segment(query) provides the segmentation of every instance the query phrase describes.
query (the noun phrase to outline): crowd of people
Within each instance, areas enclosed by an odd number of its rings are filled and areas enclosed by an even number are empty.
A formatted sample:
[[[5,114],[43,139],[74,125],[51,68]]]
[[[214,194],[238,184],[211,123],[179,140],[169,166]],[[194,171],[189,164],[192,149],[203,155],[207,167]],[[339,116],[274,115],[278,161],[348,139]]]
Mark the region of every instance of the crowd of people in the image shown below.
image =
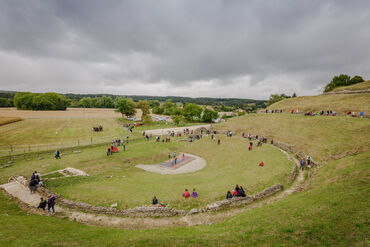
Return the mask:
[[[30,179],[29,186],[31,193],[32,194],[36,192],[37,186],[43,186],[42,178],[41,177],[40,173],[39,173],[36,171],[34,171]]]

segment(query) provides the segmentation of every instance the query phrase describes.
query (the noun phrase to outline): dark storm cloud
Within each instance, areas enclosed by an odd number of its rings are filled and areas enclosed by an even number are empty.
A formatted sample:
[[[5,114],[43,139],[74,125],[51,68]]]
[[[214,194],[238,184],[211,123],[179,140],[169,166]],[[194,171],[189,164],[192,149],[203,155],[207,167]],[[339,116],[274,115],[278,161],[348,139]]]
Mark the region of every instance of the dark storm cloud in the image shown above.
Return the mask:
[[[370,13],[370,1],[325,1],[319,0],[295,1],[243,1],[239,0],[185,1],[136,1],[65,0],[61,1],[20,1],[9,0],[0,2],[0,85],[2,89],[73,92],[98,92],[132,94],[174,95],[265,98],[271,93],[279,92],[305,94],[318,93],[332,76],[340,73],[359,74],[366,78],[370,78]]]

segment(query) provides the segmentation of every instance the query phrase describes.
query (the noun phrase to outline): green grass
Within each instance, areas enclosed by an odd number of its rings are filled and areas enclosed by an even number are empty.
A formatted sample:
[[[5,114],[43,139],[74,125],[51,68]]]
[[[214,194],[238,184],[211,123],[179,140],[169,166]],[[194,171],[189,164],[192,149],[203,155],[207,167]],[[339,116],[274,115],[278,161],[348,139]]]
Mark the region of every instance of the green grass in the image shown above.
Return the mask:
[[[256,148],[250,153],[247,148],[248,141],[239,137],[228,139],[222,136],[220,146],[206,137],[193,143],[187,143],[175,141],[165,144],[157,143],[153,140],[147,142],[143,138],[126,144],[126,153],[120,147],[120,152],[108,157],[106,155],[106,147],[102,146],[86,149],[77,154],[62,155],[62,159],[56,160],[50,156],[42,160],[35,159],[30,161],[22,160],[16,162],[14,166],[0,172],[1,181],[5,182],[7,178],[15,173],[29,177],[33,170],[44,173],[64,168],[68,166],[83,170],[88,173],[91,177],[68,177],[55,180],[50,180],[46,182],[47,187],[69,199],[87,202],[96,205],[108,206],[118,201],[119,208],[129,208],[149,204],[154,194],[162,202],[176,208],[190,209],[196,207],[201,207],[214,201],[224,199],[227,190],[232,190],[236,183],[244,186],[248,193],[256,193],[277,183],[286,184],[293,163],[288,160],[285,155],[270,145]],[[135,167],[136,164],[155,164],[167,159],[167,154],[174,151],[178,153],[185,152],[201,156],[207,161],[207,165],[203,170],[193,173],[174,175],[164,175],[147,172]],[[199,194],[199,198],[184,201],[181,195],[186,187],[190,190],[196,188]],[[257,167],[262,160],[265,164],[265,168]]]
[[[145,230],[127,230],[89,226],[53,217],[30,215],[19,209],[15,202],[0,194],[0,227],[0,245],[5,246],[134,246],[146,246],[150,245],[163,246],[336,246],[367,246],[369,238],[369,179],[368,161],[370,157],[370,151],[331,162],[318,171],[307,190],[284,199],[275,203],[243,213],[217,224],[209,226],[179,227]]]
[[[128,145],[128,153],[111,156],[105,163],[105,146],[89,148],[78,154],[65,155],[58,161],[50,159],[25,161],[16,162],[12,167],[0,170],[0,183],[6,182],[8,177],[15,174],[30,175],[35,168],[43,172],[48,172],[73,165],[91,174],[93,178],[71,178],[65,182],[67,187],[85,186],[85,184],[94,183],[104,186],[116,177],[130,172],[137,161],[147,164],[158,161],[170,151],[184,151],[194,153],[205,158],[209,164],[205,169],[193,174],[179,175],[179,179],[189,179],[199,183],[198,191],[208,190],[202,184],[214,183],[216,187],[238,183],[238,177],[241,170],[233,170],[233,165],[241,167],[245,160],[253,158],[244,152],[244,140],[239,137],[242,132],[263,135],[294,145],[297,151],[304,151],[322,164],[322,168],[312,171],[307,177],[307,185],[304,190],[274,203],[242,213],[216,224],[191,227],[179,227],[144,230],[128,230],[89,226],[59,218],[31,215],[21,210],[14,201],[0,193],[0,246],[140,246],[318,246],[368,246],[370,238],[369,223],[370,174],[369,163],[370,158],[369,141],[370,120],[339,117],[308,117],[284,114],[279,115],[253,114],[235,118],[216,127],[221,130],[232,130],[236,136],[229,140],[223,136],[220,147],[208,140],[192,143],[155,144],[142,141],[134,141]],[[49,185],[61,189],[62,178]],[[135,188],[138,193],[145,193],[142,185],[138,184]],[[120,188],[112,188],[111,194],[123,193]],[[239,175],[244,181],[248,181],[248,173]],[[254,187],[257,191],[260,184],[250,185],[246,182],[248,188]],[[187,186],[193,185],[179,184],[180,193]],[[198,181],[192,176],[200,176],[203,172],[202,181]],[[102,192],[89,188],[92,195]],[[213,195],[213,199],[223,196],[223,188],[221,194]],[[256,181],[261,178],[256,175],[251,177]],[[271,151],[265,145],[266,153]],[[113,174],[113,178],[104,178]],[[254,154],[258,158],[258,150]],[[176,205],[176,200],[170,204]],[[138,170],[138,174],[145,173]]]

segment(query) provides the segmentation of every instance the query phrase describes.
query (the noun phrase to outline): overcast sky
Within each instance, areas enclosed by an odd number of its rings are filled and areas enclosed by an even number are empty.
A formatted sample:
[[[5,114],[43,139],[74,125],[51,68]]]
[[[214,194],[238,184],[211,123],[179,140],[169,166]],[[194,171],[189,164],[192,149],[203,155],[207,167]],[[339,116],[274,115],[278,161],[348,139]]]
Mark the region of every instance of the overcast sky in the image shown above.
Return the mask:
[[[319,93],[335,74],[346,73],[352,76],[358,75],[370,80],[370,1],[340,0],[286,0],[282,1],[212,0],[57,0],[0,0],[0,90],[10,90],[40,92],[54,91],[64,93],[106,93],[132,95],[180,95],[194,97],[232,97],[266,99],[272,93],[310,95]]]

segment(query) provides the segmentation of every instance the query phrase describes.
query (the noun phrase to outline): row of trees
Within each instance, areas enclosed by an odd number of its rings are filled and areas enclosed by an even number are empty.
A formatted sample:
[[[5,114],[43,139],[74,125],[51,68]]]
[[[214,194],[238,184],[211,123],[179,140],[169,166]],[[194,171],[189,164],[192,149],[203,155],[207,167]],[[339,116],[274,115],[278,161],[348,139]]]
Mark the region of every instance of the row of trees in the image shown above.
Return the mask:
[[[324,89],[324,92],[328,92],[338,87],[347,86],[358,83],[364,82],[364,79],[360,76],[357,75],[351,78],[349,75],[345,74],[342,74],[338,76],[334,76],[329,84],[326,85]]]
[[[68,106],[70,102],[66,97],[60,94],[54,93],[39,93],[21,92],[17,92],[14,97],[13,102],[17,109],[26,110],[65,110]]]
[[[150,112],[150,108],[152,105],[152,112],[156,114],[162,114],[164,113],[172,116],[173,121],[177,124],[184,121],[201,121],[210,122],[218,117],[218,112],[208,109],[204,109],[198,105],[193,103],[188,103],[182,108],[179,107],[169,99],[161,107],[159,102],[149,102],[145,100],[140,100],[137,104],[130,98],[121,97],[116,99],[116,111],[128,117],[135,115],[137,108],[141,109],[142,113],[142,121],[151,121]]]
[[[104,96],[100,97],[84,97],[79,100],[75,99],[72,100],[71,107],[93,108],[114,108],[115,105],[114,102],[111,97],[107,96]],[[116,100],[118,99],[117,97]]]
[[[13,101],[10,99],[2,97],[0,97],[0,107],[12,107],[13,105]]]

